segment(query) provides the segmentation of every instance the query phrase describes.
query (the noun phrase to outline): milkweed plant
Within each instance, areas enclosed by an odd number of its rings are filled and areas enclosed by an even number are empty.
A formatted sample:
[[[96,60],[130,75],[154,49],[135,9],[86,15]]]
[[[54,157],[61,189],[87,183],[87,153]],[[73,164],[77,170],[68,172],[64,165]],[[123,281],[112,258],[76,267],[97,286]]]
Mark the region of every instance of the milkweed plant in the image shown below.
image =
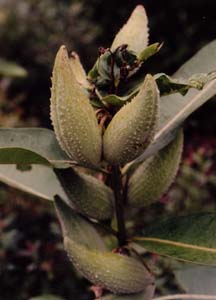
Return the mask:
[[[154,223],[146,227],[137,235],[131,227],[128,231],[128,223],[135,219],[137,211],[141,208],[150,206],[161,198],[175,179],[181,159],[183,144],[183,121],[195,110],[216,94],[216,40],[203,48],[188,61],[172,77],[164,73],[152,74],[145,74],[145,61],[154,59],[154,55],[161,49],[161,43],[148,44],[148,21],[144,7],[139,5],[133,11],[127,22],[117,34],[109,48],[99,48],[99,55],[92,69],[86,73],[77,54],[68,52],[65,46],[61,46],[55,58],[52,77],[50,115],[54,131],[41,128],[19,128],[15,129],[1,128],[0,133],[0,180],[44,199],[53,201],[61,227],[65,250],[77,271],[91,282],[97,298],[104,300],[141,300],[154,298],[155,289],[155,274],[143,259],[143,253],[149,252],[196,264],[216,265],[216,212],[198,212],[192,215],[174,216],[162,220],[159,215]],[[107,244],[107,237],[111,237],[115,242]]]

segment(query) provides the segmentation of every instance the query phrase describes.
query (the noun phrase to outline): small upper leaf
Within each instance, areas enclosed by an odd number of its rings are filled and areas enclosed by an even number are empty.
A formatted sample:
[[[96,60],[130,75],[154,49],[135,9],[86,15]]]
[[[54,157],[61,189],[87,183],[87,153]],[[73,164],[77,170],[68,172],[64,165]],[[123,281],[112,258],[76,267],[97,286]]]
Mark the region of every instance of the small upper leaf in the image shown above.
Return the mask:
[[[142,5],[138,5],[134,10],[131,15],[127,22],[117,34],[112,44],[111,49],[113,51],[120,46],[124,44],[128,45],[129,50],[133,51],[137,54],[139,54],[143,49],[147,47],[148,43],[148,21],[146,13],[144,8]]]
[[[144,237],[140,237],[134,238],[133,241],[144,247],[148,251],[171,257],[180,260],[196,263],[216,266],[216,241],[215,237],[216,227],[216,213],[201,213],[187,216],[173,217],[157,223],[151,227],[146,229]]]

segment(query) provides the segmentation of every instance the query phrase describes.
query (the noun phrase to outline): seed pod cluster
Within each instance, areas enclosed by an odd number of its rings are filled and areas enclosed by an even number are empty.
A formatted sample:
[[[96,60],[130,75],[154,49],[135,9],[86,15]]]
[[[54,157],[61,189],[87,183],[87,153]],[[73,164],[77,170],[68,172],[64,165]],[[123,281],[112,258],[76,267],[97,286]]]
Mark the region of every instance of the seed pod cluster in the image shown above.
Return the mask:
[[[62,148],[68,155],[72,159],[86,166],[98,166],[101,158],[102,139],[101,134],[94,111],[90,103],[88,98],[83,89],[77,81],[74,73],[72,69],[72,65],[69,60],[66,48],[62,46],[57,54],[55,61],[52,80],[51,99],[51,118],[57,138]]]
[[[132,101],[124,106],[114,115],[105,132],[103,138],[103,152],[105,160],[114,165],[120,164],[124,164],[134,159],[141,154],[144,149],[149,145],[154,135],[158,118],[159,95],[156,83],[151,75],[147,75],[139,92]]]
[[[113,191],[101,181],[90,175],[84,174],[70,168],[68,169],[56,169],[55,172],[60,182],[68,197],[72,203],[79,212],[84,214],[88,216],[99,220],[103,220],[110,219],[113,214],[113,206],[114,200]]]
[[[128,189],[128,202],[130,206],[137,207],[143,207],[149,205],[154,202],[158,200],[167,190],[173,181],[175,177],[180,163],[183,145],[183,134],[181,129],[175,139],[168,145],[154,156],[149,158],[138,166],[129,180]]]

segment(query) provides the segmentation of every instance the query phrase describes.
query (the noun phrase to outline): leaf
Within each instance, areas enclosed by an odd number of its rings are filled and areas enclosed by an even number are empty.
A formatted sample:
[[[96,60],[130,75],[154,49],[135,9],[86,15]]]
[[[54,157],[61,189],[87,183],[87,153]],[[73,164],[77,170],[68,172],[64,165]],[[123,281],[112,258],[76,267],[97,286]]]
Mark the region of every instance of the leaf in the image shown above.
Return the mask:
[[[124,44],[128,45],[129,50],[133,51],[137,54],[141,52],[143,49],[147,47],[148,43],[148,21],[146,13],[144,8],[142,5],[138,5],[134,10],[131,15],[127,22],[117,34],[112,44],[111,49],[113,51],[118,47]]]
[[[178,270],[174,270],[175,275],[182,288],[188,293],[192,293],[210,295],[215,294],[216,296],[216,287],[215,283],[216,275],[216,268],[207,267],[203,266],[195,266],[187,265],[189,266],[184,266]]]
[[[101,98],[101,101],[104,102],[117,106],[122,106],[127,103],[126,102],[131,100],[136,96],[139,91],[141,87],[140,85],[138,88],[134,89],[131,93],[126,96],[119,96],[114,94],[110,94]]]
[[[156,133],[153,142],[135,162],[141,161],[154,154],[169,143],[174,137],[176,132],[175,131],[190,114],[196,110],[208,100],[213,97],[216,93],[216,80],[213,80],[204,87],[202,91],[191,89],[186,96],[182,96],[178,94],[174,94],[166,96],[161,98],[160,111],[160,120],[157,132]],[[216,70],[216,40],[215,40],[203,48],[193,57],[182,66],[174,75],[174,77],[179,78],[188,78],[195,73],[209,73]]]
[[[159,43],[155,43],[153,44],[152,44],[147,47],[139,54],[138,58],[141,62],[145,62],[147,60],[152,56],[156,54],[161,48],[164,45]]]
[[[27,71],[22,67],[13,62],[8,61],[4,59],[0,58],[0,75],[8,77],[26,77],[27,75]]]
[[[144,237],[133,238],[133,241],[144,247],[147,250],[162,255],[171,257],[180,260],[196,263],[216,266],[216,241],[215,237],[216,227],[216,213],[201,213],[187,216],[175,217],[170,218],[161,222],[156,222],[156,224],[146,230]]]
[[[61,149],[56,139],[53,131],[47,129],[41,128],[22,128],[10,129],[0,128],[0,164],[35,164],[52,165],[58,168],[59,167],[65,168],[67,166],[70,159],[68,157]]]
[[[13,187],[34,195],[43,199],[48,200],[54,200],[54,195],[59,194],[62,198],[67,200],[67,197],[64,192],[52,169],[46,166],[38,165],[33,165],[29,171],[19,171],[15,165],[0,165],[0,181]]]
[[[155,79],[157,83],[158,87],[160,91],[160,95],[166,95],[176,93],[180,93],[184,97],[190,88],[194,88],[199,90],[203,89],[204,85],[208,82],[216,78],[216,72],[211,72],[213,73],[201,73],[192,75],[189,79],[180,79],[172,78],[164,73],[159,73],[155,75],[154,76]]]

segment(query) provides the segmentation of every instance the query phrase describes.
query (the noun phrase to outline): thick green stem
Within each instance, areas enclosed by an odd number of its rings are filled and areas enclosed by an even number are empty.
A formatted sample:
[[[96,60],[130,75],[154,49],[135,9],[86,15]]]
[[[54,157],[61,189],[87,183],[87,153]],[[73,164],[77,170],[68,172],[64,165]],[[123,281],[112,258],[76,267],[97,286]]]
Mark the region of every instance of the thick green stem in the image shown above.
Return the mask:
[[[118,230],[118,238],[119,246],[121,247],[126,245],[127,243],[127,238],[125,225],[124,214],[124,206],[123,191],[121,177],[121,173],[119,167],[113,165],[112,170],[111,178],[112,188],[114,193],[115,199],[115,209],[117,222]]]

